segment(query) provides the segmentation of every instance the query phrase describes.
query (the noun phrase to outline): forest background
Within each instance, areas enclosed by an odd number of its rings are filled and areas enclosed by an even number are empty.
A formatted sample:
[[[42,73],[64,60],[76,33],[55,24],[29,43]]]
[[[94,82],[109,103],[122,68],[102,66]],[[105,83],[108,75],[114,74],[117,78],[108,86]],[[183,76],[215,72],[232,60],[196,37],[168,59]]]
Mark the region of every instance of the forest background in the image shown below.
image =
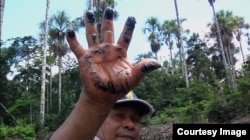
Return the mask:
[[[143,78],[134,91],[139,97],[148,101],[154,106],[155,112],[153,116],[146,118],[141,122],[144,127],[161,124],[184,123],[227,123],[244,117],[249,116],[250,98],[250,61],[248,48],[250,44],[249,25],[249,16],[234,14],[238,12],[216,7],[215,0],[206,0],[206,5],[210,10],[210,22],[204,22],[204,26],[198,21],[189,22],[190,19],[184,16],[185,10],[191,10],[195,13],[203,13],[191,8],[201,1],[197,0],[189,3],[189,8],[184,9],[181,5],[188,1],[178,0],[169,0],[169,4],[156,3],[166,7],[166,11],[160,11],[164,13],[171,9],[172,16],[161,17],[156,15],[140,12],[145,19],[139,21],[139,28],[136,32],[128,52],[130,61],[137,64],[141,59],[150,57],[157,59],[162,62],[162,68],[151,73]],[[45,19],[39,19],[35,30],[37,34],[10,34],[17,31],[2,27],[7,26],[13,28],[10,24],[5,25],[6,16],[2,10],[3,4],[8,8],[8,2],[1,1],[1,22],[0,83],[0,138],[18,137],[24,139],[31,139],[55,130],[65,119],[73,108],[81,90],[78,65],[65,40],[65,32],[67,28],[73,28],[83,40],[82,45],[87,46],[84,40],[84,25],[82,21],[82,14],[71,19],[66,10],[50,11],[53,2],[43,3],[44,10],[38,14],[44,14]],[[128,4],[136,6],[141,5],[143,10],[143,2],[124,4],[124,1],[106,0],[96,0],[82,2],[82,11],[89,9],[95,12],[97,23],[100,27],[101,16],[105,7],[112,7],[116,10],[115,18],[117,22],[115,26],[118,30],[118,36],[128,15],[134,15],[127,10],[126,14],[118,12]],[[24,28],[15,21],[15,26],[24,30],[18,33],[29,32],[29,28]],[[27,22],[33,19],[21,20]],[[245,8],[237,7],[240,11]],[[46,11],[50,14],[45,16]],[[154,11],[155,7],[150,7]]]

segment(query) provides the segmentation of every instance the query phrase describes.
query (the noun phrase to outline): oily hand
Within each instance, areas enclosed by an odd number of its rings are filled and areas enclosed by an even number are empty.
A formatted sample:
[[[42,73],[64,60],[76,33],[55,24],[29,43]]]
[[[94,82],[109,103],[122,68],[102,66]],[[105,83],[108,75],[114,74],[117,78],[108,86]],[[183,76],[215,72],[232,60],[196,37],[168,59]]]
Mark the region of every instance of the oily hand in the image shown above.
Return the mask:
[[[71,49],[77,57],[80,69],[80,73],[83,85],[84,91],[88,96],[97,101],[115,101],[120,98],[124,96],[127,92],[135,87],[139,82],[142,77],[149,72],[156,69],[160,67],[160,64],[156,61],[152,59],[145,59],[140,62],[134,66],[129,63],[127,59],[127,51],[130,41],[131,41],[134,28],[136,22],[134,17],[128,17],[123,30],[117,43],[114,43],[114,39],[113,18],[114,13],[112,9],[107,8],[104,13],[103,17],[102,22],[101,34],[102,38],[98,38],[97,30],[95,24],[95,20],[93,12],[86,12],[85,16],[86,36],[89,47],[88,49],[84,49],[78,42],[74,32],[71,30],[67,30],[67,40],[69,44]]]

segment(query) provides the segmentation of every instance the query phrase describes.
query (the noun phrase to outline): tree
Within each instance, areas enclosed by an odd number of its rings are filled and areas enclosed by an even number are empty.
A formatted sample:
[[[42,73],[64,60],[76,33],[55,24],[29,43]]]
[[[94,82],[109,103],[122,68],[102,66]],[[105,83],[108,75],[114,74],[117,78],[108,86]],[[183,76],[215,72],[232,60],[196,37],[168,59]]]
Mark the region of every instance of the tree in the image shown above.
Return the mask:
[[[38,45],[37,44],[37,40],[30,36],[26,36],[22,38],[15,38],[15,41],[18,43],[14,43],[17,45],[19,51],[22,58],[21,63],[23,63],[24,64],[20,65],[17,67],[19,74],[14,77],[13,79],[18,82],[22,83],[22,85],[24,89],[21,94],[23,96],[27,96],[26,100],[28,99],[30,102],[26,104],[30,105],[28,106],[30,113],[30,122],[32,125],[33,121],[33,113],[36,111],[33,111],[34,102],[32,102],[32,96],[34,96],[34,92],[31,90],[34,89],[36,86],[37,80],[40,75],[36,75],[41,73],[39,71],[38,73],[39,67],[36,66],[36,57],[39,57],[41,50],[40,46]],[[23,67],[21,66],[24,65]]]
[[[244,54],[242,47],[242,42],[241,44],[242,38],[241,40],[242,31],[241,30],[237,30],[236,34],[236,38],[240,45],[240,49],[242,57],[242,62],[245,63],[245,59]]]
[[[184,78],[185,76],[186,87],[189,88],[188,72],[187,70],[185,54],[183,43],[182,32],[183,30],[182,29],[181,22],[179,18],[179,14],[177,0],[174,0],[175,6],[176,17],[178,26],[178,45],[177,45],[180,49],[181,60],[182,64],[182,71]]]
[[[245,23],[244,19],[243,17],[235,16],[232,11],[225,11],[221,10],[216,14],[221,31],[222,39],[226,57],[226,62],[228,63],[231,73],[233,85],[236,86],[235,79],[236,81],[235,74],[236,75],[234,66],[236,62],[236,57],[235,59],[234,55],[236,52],[236,48],[234,44],[232,42],[235,35],[236,37],[236,39],[240,40],[239,35],[239,30],[246,29],[250,26],[249,25]],[[241,51],[243,53],[242,48]],[[244,56],[242,53],[243,57],[245,57]]]
[[[56,58],[51,54],[53,53],[51,49],[53,47],[51,47],[53,43],[53,41],[50,36],[49,34],[47,41],[48,41],[48,45],[50,46],[48,50],[49,54],[46,59],[46,62],[49,66],[49,71],[50,69],[49,76],[49,87],[47,94],[47,112],[49,112],[52,107],[52,84],[53,74],[52,70],[53,71],[52,67],[55,65],[56,65]],[[39,27],[41,31],[39,35],[39,38],[40,42],[44,42],[45,34],[45,21],[44,21],[39,24]],[[50,25],[50,24],[51,23],[47,24]]]
[[[246,76],[249,75],[250,75],[250,57],[248,57],[243,66],[243,70],[245,74],[246,72]]]
[[[211,70],[212,65],[210,60],[209,58],[209,54],[210,54],[205,42],[204,42],[199,38],[199,34],[195,34],[195,33],[188,39],[187,43],[188,47],[187,45],[187,64],[189,68],[189,71],[191,76],[194,81],[198,81],[199,83],[203,82],[207,82],[211,84],[214,84],[215,80],[215,78],[212,68]]]
[[[149,17],[151,18],[147,19],[146,24],[147,28],[146,26],[143,30],[144,34],[145,33],[149,32],[148,40],[150,41],[151,50],[155,55],[156,59],[158,59],[158,58],[157,54],[160,49],[162,44],[161,43],[161,39],[162,41],[160,34],[160,24],[157,18],[155,17]]]
[[[236,83],[236,75],[235,66],[234,66],[237,60],[236,59],[234,56],[234,55],[236,52],[236,48],[234,43],[232,42],[235,35],[237,40],[240,40],[239,31],[240,30],[246,28],[248,28],[248,24],[245,23],[243,18],[238,16],[232,15],[234,14],[230,11],[227,11],[221,10],[217,13],[216,14],[216,18],[218,22],[218,25],[220,29],[220,33],[225,57],[226,64],[228,69],[229,79],[228,79],[231,86],[235,88],[237,86]],[[217,28],[215,23],[213,23],[211,27],[211,31],[212,31],[211,37],[217,34],[216,32],[218,32],[216,28]]]
[[[218,46],[220,47],[218,47],[220,51],[220,55],[221,54],[224,67],[225,68],[226,76],[227,81],[231,83],[232,86],[232,80],[231,82],[230,77],[227,64],[226,61],[225,53],[224,48],[222,42],[221,34],[218,21],[217,20],[216,14],[215,11],[214,4],[215,0],[208,0],[209,3],[212,8],[212,9],[214,20],[215,25],[217,32],[218,44],[219,42]]]
[[[45,92],[46,78],[45,80],[46,76],[46,58],[48,43],[48,30],[49,14],[50,4],[50,0],[47,0],[46,6],[45,21],[45,33],[43,49],[42,64],[42,68],[41,85],[41,93],[40,110],[40,118],[39,131],[43,131],[44,125],[45,108]]]
[[[88,7],[88,10],[93,11],[93,0],[88,0],[88,5],[87,3]]]
[[[27,123],[32,123],[35,117],[33,116],[37,113],[36,110],[39,110],[39,95],[40,80],[38,83],[38,79],[40,79],[41,73],[40,69],[41,63],[36,63],[35,60],[41,56],[41,49],[37,43],[36,39],[30,36],[26,36],[22,38],[18,37],[14,38],[7,41],[12,41],[10,46],[6,47],[2,50],[4,60],[0,62],[3,69],[0,82],[2,86],[0,86],[0,101],[3,105],[7,107],[10,114],[14,115],[18,120],[22,116],[26,116],[22,118],[27,118]],[[25,101],[27,106],[24,107],[26,111],[21,114],[15,112],[22,111],[15,107],[11,112],[9,109],[16,105],[18,99]],[[4,112],[3,113],[0,111],[4,115],[1,115],[0,119],[5,123],[9,124],[13,124],[11,119],[9,115]],[[11,79],[7,78],[8,74],[12,74]],[[34,102],[34,97],[36,97],[36,105],[32,103]]]
[[[174,41],[175,38],[176,40],[178,33],[178,25],[176,24],[176,20],[165,20],[162,25],[163,39],[165,43],[168,47],[170,52],[170,59],[172,66],[172,68],[174,68],[173,57],[173,53],[172,53]]]
[[[3,19],[4,14],[5,0],[1,0],[0,5],[0,62],[2,58],[1,46],[2,48],[2,42],[3,44],[2,39],[2,35],[1,37],[2,33],[2,29]],[[0,66],[0,76],[2,73],[2,66]]]
[[[62,95],[61,88],[61,76],[62,70],[61,72],[62,64],[62,58],[67,52],[67,45],[65,42],[65,35],[66,29],[68,29],[72,24],[69,19],[69,18],[65,12],[64,11],[60,11],[56,14],[52,15],[52,16],[50,19],[50,28],[49,33],[50,37],[53,41],[51,47],[50,47],[52,51],[55,58],[59,57],[58,58],[59,78],[58,85],[58,110],[60,113],[61,109],[61,93]],[[76,27],[75,29],[77,29]]]
[[[2,30],[3,18],[4,14],[5,0],[1,0],[0,7],[0,39],[1,43],[0,41],[0,46],[1,48],[2,38],[1,39]]]
[[[248,38],[248,43],[247,41],[248,45],[250,45],[250,37],[248,36],[250,36],[248,32],[246,35]]]

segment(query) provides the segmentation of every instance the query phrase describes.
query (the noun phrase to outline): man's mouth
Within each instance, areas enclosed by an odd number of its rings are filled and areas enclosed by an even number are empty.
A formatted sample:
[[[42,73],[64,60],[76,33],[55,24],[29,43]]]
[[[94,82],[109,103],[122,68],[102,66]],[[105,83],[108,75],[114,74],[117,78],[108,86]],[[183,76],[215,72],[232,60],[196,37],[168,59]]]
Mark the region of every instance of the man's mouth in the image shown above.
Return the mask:
[[[123,135],[118,137],[121,138],[125,140],[134,140],[134,137],[129,135]]]

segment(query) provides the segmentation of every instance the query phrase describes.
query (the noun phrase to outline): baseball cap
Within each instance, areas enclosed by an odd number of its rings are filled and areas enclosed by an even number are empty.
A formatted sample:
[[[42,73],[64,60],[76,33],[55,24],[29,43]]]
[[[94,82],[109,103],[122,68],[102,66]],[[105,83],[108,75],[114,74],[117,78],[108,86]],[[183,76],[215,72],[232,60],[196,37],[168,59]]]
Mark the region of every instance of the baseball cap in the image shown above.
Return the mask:
[[[138,98],[132,90],[130,91],[122,98],[118,100],[117,99],[116,106],[122,104],[128,104],[132,106],[133,107],[138,110],[139,114],[142,116],[152,115],[152,114],[154,111],[153,106],[149,104],[149,103],[144,100]]]

